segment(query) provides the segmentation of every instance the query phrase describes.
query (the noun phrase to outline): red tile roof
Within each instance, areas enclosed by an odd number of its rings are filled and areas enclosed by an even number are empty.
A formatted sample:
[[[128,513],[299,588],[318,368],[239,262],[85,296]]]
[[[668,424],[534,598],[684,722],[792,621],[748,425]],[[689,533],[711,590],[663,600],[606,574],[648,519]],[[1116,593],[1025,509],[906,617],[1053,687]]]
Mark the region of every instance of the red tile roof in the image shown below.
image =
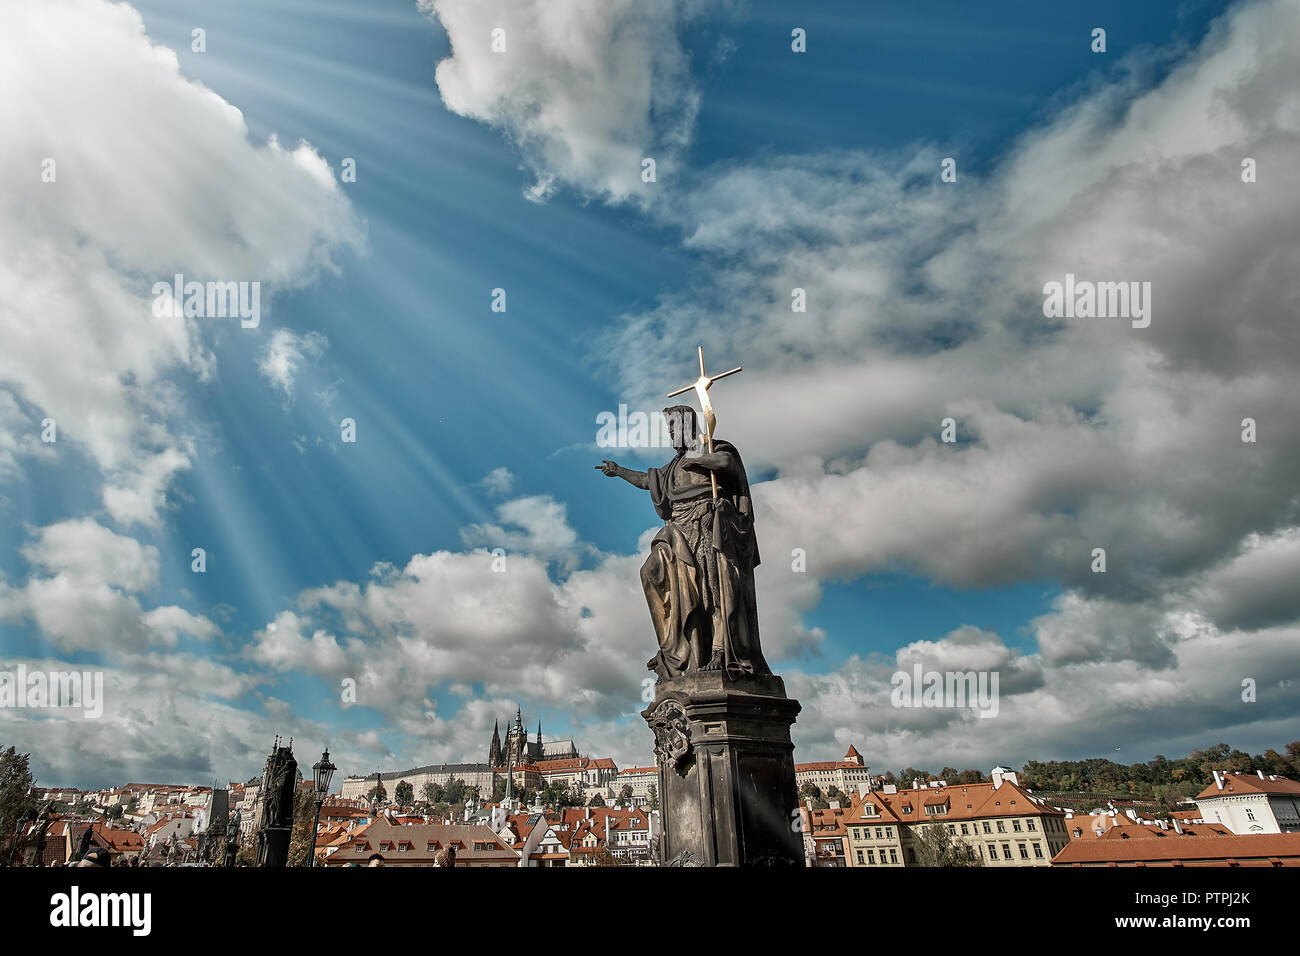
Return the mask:
[[[1052,861],[1052,865],[1104,865],[1108,864],[1195,865],[1227,866],[1231,864],[1300,866],[1300,833],[1287,833],[1164,839],[1126,839],[1072,840]]]
[[[1221,774],[1223,785],[1221,789],[1218,784],[1213,782],[1194,799],[1200,800],[1227,794],[1277,794],[1300,795],[1300,783],[1286,778],[1266,776],[1261,777],[1257,774],[1234,773],[1230,772]]]

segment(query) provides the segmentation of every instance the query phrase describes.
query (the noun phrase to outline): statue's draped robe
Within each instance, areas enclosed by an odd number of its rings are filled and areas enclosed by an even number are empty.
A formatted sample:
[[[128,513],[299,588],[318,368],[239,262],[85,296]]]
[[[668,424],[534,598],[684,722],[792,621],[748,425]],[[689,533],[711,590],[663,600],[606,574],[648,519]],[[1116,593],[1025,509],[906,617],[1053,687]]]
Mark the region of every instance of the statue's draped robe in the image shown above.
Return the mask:
[[[715,438],[713,454],[724,458],[724,466],[715,471],[720,495],[714,503],[708,469],[684,467],[688,460],[682,453],[662,468],[647,469],[648,488],[655,508],[665,524],[652,541],[650,554],[640,572],[660,648],[650,665],[662,681],[705,666],[718,650],[727,675],[771,674],[760,650],[753,571],[759,563],[750,493],[743,463],[733,444]]]

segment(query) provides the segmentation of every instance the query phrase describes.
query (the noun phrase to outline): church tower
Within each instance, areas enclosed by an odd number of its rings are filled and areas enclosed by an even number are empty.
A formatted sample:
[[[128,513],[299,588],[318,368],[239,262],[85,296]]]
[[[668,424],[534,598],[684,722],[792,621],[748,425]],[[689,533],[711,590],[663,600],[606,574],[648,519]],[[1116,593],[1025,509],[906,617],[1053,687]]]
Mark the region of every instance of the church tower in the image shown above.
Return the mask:
[[[499,721],[494,721],[494,731],[491,741],[488,762],[489,766],[493,768],[501,766],[504,762],[504,758],[499,733]]]

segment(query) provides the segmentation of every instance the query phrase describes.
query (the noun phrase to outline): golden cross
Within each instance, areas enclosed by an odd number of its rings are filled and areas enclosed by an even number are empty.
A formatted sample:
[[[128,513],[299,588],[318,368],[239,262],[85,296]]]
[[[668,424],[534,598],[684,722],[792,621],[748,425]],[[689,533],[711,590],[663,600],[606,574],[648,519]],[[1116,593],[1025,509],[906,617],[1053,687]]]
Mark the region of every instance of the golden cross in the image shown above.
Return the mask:
[[[708,452],[713,454],[713,435],[716,423],[716,418],[707,392],[716,380],[743,371],[741,366],[713,376],[707,376],[702,346],[698,346],[700,376],[695,383],[668,393],[670,398],[694,389],[697,395],[706,424],[706,436]],[[716,477],[710,470],[711,485],[714,499],[718,497]]]

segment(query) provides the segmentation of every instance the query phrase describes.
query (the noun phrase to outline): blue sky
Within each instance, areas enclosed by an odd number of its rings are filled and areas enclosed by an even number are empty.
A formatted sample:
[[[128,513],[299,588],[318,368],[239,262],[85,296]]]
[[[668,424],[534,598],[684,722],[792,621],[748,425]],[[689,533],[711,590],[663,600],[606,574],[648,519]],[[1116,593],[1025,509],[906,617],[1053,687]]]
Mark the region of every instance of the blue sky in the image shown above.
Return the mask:
[[[1131,344],[1115,334],[1045,330],[1032,313],[1039,277],[1137,266],[1172,288],[1197,262],[1152,247],[1213,254],[1214,240],[1156,210],[1130,209],[1125,176],[1170,182],[1160,162],[1213,162],[1285,147],[1295,115],[1243,105],[1235,139],[1188,147],[1181,132],[1214,115],[1196,79],[1234,74],[1222,61],[1266,39],[1282,5],[1074,3],[940,4],[746,3],[560,4],[568,29],[545,34],[536,3],[512,0],[495,12],[457,1],[136,3],[149,43],[176,51],[180,75],[158,74],[182,98],[204,87],[242,113],[241,152],[203,126],[205,105],[183,116],[152,115],[121,101],[112,134],[150,157],[85,169],[91,196],[143,188],[153,162],[178,235],[203,235],[206,252],[187,256],[80,224],[80,203],[51,247],[84,229],[104,248],[114,286],[137,298],[175,269],[222,279],[265,278],[274,290],[257,329],[199,319],[185,360],[114,366],[89,347],[76,361],[122,385],[124,417],[156,429],[96,451],[81,404],[56,414],[58,386],[0,366],[0,384],[15,401],[1,472],[0,622],[6,658],[110,669],[120,701],[103,726],[30,718],[0,722],[0,740],[32,749],[43,780],[100,785],[131,778],[249,776],[274,732],[342,753],[345,772],[481,757],[493,716],[523,712],[589,752],[643,764],[650,748],[640,717],[640,664],[654,648],[634,573],[653,512],[643,496],[594,472],[596,415],[624,403],[643,409],[691,378],[697,341],[719,366],[747,366],[713,395],[722,433],[740,445],[760,483],[761,611],[770,658],[806,706],[795,733],[799,757],[828,759],[854,742],[878,768],[1089,756],[1122,739],[1135,758],[1224,739],[1241,747],[1279,746],[1296,701],[1294,657],[1278,672],[1294,607],[1263,621],[1232,605],[1238,565],[1276,549],[1283,568],[1296,550],[1285,449],[1240,466],[1263,490],[1252,507],[1227,501],[1218,481],[1150,481],[1143,469],[1172,461],[1137,440],[1167,418],[1137,393],[1183,394],[1193,379],[1154,382],[1127,364],[1149,347],[1175,372],[1218,376],[1228,425],[1272,400],[1250,349],[1294,341],[1243,329],[1237,365],[1215,369],[1199,322]],[[1023,698],[990,729],[961,715],[880,715],[888,672],[912,659],[1006,668],[1003,694]],[[345,156],[357,160],[357,182],[322,185],[291,162],[236,215],[219,198],[252,182],[226,171],[265,158],[272,134],[287,151],[305,140],[336,179]],[[89,548],[120,548],[157,568],[141,582],[88,575],[47,530],[77,521]],[[31,155],[58,155],[60,127],[87,129],[84,100],[72,94],[26,119]],[[822,314],[804,331],[771,305],[785,275],[820,271]],[[140,474],[161,445],[179,449],[186,463],[155,479],[152,503],[125,510],[104,489]],[[1010,245],[1009,236],[1070,236],[1075,220],[1043,221],[1071,195],[1100,213],[1081,219],[1078,246]],[[482,46],[481,17],[505,17],[516,53],[504,79]],[[934,464],[939,420],[950,409],[967,409],[951,474]],[[567,108],[564,64],[599,81],[602,109]],[[528,565],[506,587],[473,571],[497,545]],[[1257,666],[1278,677],[1275,695],[1242,713],[1237,684]],[[1103,584],[1080,568],[1078,548],[1105,538],[1117,565]],[[73,614],[113,620],[93,641],[41,609],[66,598]],[[1254,289],[1246,319],[1291,296],[1286,284],[1236,273]],[[1208,687],[1203,627],[1238,667],[1223,686]],[[143,38],[116,18],[109,34],[149,81]],[[131,605],[191,615],[174,631],[127,621]],[[658,154],[661,180],[648,189],[613,159]],[[104,5],[69,0],[45,15],[96,26]],[[632,48],[657,50],[647,77],[612,67]],[[86,329],[132,320],[77,297]],[[1127,703],[1097,715],[1096,686],[1133,686]],[[63,423],[56,451],[29,444],[46,413]],[[1253,81],[1275,92],[1288,63],[1262,59]],[[108,59],[76,74],[86,88],[117,83]],[[958,184],[940,192],[938,159],[958,158]],[[359,707],[339,703],[339,679],[361,679]],[[1072,471],[1053,446],[1100,451]],[[808,550],[811,574],[793,578],[790,547]],[[438,611],[454,592],[470,602],[445,622]],[[1042,430],[1034,456],[1011,425]],[[808,53],[790,52],[792,27],[808,30]],[[1115,232],[1159,240],[1121,251]],[[1107,53],[1088,49],[1094,26],[1107,29]],[[356,419],[357,443],[340,442],[341,418]],[[193,547],[207,549],[207,573],[190,572]],[[614,456],[641,468],[654,458],[622,450]],[[193,28],[206,29],[206,52],[190,50]],[[506,289],[507,312],[490,310],[494,288]]]

